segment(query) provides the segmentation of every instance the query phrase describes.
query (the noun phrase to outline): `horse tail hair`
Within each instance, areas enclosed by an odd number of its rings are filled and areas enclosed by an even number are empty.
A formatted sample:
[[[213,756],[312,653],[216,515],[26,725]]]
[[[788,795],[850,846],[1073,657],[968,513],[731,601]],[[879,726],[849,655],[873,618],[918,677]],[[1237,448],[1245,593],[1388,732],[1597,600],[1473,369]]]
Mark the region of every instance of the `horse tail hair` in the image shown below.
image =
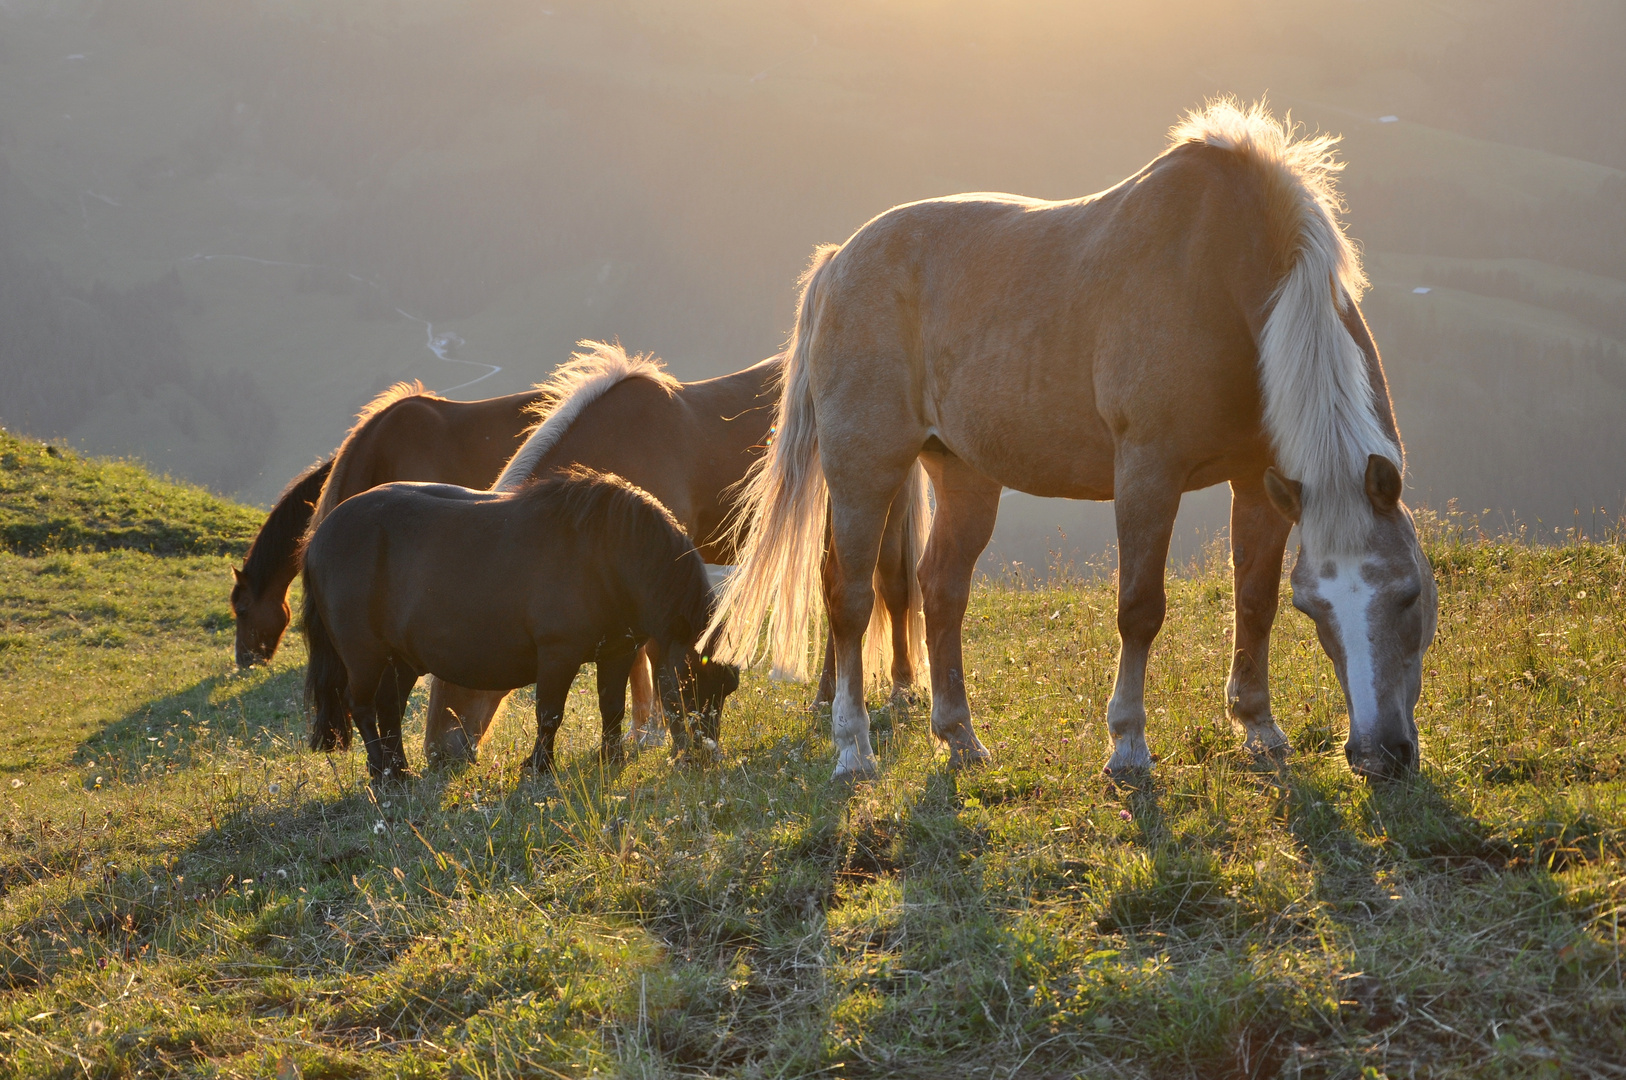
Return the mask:
[[[644,378],[673,395],[682,387],[657,358],[649,354],[629,355],[618,342],[580,340],[576,352],[545,381],[536,385],[543,398],[533,409],[540,417],[492,486],[491,491],[508,492],[523,487],[545,455],[558,443],[581,413],[616,385],[629,378]]]
[[[376,396],[358,412],[356,420],[333,455],[331,468],[310,520],[306,535],[307,539],[326,516],[346,498],[367,487],[366,478],[355,475],[367,463],[365,455],[358,452],[358,444],[381,416],[402,400],[413,397],[424,397],[444,401],[426,389],[419,380],[409,382],[399,382]]]
[[[806,273],[795,326],[780,375],[781,391],[770,446],[748,472],[730,527],[735,550],[739,552],[738,567],[722,592],[707,635],[721,629],[719,659],[746,667],[758,659],[762,622],[768,621],[768,649],[776,672],[807,678],[810,646],[820,601],[820,576],[827,516],[827,489],[821,464],[807,352],[812,335],[820,281],[838,247],[833,245],[817,248]]]
[[[1404,455],[1391,421],[1379,415],[1367,357],[1343,322],[1367,283],[1356,248],[1340,224],[1341,200],[1334,181],[1342,165],[1333,154],[1338,138],[1330,135],[1300,137],[1290,119],[1278,122],[1261,102],[1247,108],[1227,97],[1189,115],[1171,134],[1176,144],[1196,142],[1231,150],[1253,166],[1262,183],[1267,226],[1280,274],[1258,344],[1264,419],[1281,471],[1301,483],[1304,506],[1300,527],[1310,550],[1329,555],[1360,548],[1373,522],[1363,484],[1369,455],[1386,456],[1403,470]]]
[[[348,671],[332,641],[321,612],[318,592],[308,566],[304,570],[302,616],[308,656],[304,694],[307,709],[314,710],[309,736],[311,750],[329,751],[349,748],[352,740],[352,725],[345,699],[348,682]]]
[[[909,590],[905,635],[908,662],[917,681],[923,680],[930,668],[926,649],[922,591],[919,582],[918,569],[930,531],[933,514],[929,498],[929,485],[923,466],[917,461],[911,468],[905,485],[890,512],[902,514],[902,558]],[[872,609],[871,620],[865,636],[865,670],[879,678],[887,672],[892,640],[890,612],[886,604],[877,602]],[[877,566],[875,582],[877,596],[883,595],[881,571]]]

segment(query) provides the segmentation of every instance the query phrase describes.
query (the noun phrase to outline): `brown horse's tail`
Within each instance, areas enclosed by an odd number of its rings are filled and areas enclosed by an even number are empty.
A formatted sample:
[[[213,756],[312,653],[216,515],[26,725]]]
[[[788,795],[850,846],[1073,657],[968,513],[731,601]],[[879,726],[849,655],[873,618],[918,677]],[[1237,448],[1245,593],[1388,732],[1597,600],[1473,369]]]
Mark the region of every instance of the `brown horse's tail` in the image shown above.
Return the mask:
[[[734,549],[739,552],[739,567],[724,588],[708,633],[721,629],[718,659],[746,667],[760,655],[759,632],[765,618],[768,623],[768,648],[776,670],[801,679],[808,675],[812,632],[820,603],[820,575],[827,514],[827,490],[819,455],[818,436],[806,353],[821,274],[838,248],[829,245],[816,250],[806,276],[795,332],[780,375],[782,389],[770,446],[748,473],[732,522]]]
[[[923,466],[917,462],[911,469],[905,485],[890,512],[903,514],[902,553],[909,591],[908,611],[905,632],[909,664],[917,683],[924,683],[929,669],[925,640],[923,598],[919,582],[918,568],[930,530],[933,514],[928,495],[929,485]],[[865,639],[865,670],[878,678],[886,674],[892,638],[890,612],[885,604],[877,602],[874,606]],[[878,596],[881,589],[881,572],[878,566],[875,581]]]
[[[332,641],[321,613],[318,593],[308,566],[304,570],[302,618],[308,654],[305,688],[306,707],[314,711],[309,737],[310,749],[325,751],[350,748],[353,727],[345,701],[349,673]]]

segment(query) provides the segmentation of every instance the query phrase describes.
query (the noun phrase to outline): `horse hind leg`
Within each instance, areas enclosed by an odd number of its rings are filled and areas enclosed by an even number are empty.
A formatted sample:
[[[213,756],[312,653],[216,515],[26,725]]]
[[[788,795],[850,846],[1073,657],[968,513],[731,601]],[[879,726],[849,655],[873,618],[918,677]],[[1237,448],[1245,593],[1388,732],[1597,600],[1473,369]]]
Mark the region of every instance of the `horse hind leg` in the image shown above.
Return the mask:
[[[378,725],[381,771],[378,775],[383,779],[403,779],[411,776],[402,738],[402,723],[407,703],[418,676],[398,659],[393,659],[385,668],[374,695],[374,704]]]
[[[506,693],[471,690],[431,676],[429,683],[429,696],[424,747],[426,758],[431,764],[473,763],[477,757],[478,748],[506,698]]]
[[[1287,737],[1271,714],[1269,690],[1269,639],[1278,604],[1282,562],[1291,525],[1270,505],[1260,476],[1249,482],[1232,481],[1231,540],[1235,604],[1234,651],[1227,687],[1228,715],[1245,730],[1245,748],[1260,756],[1282,757],[1290,750]]]
[[[631,723],[630,739],[637,748],[659,747],[666,739],[662,729],[663,717],[656,693],[651,656],[651,645],[647,642],[633,658],[629,675]]]
[[[911,588],[916,569],[910,562],[904,535],[904,516],[912,512],[912,507],[905,505],[909,492],[907,488],[895,501],[889,512],[879,551],[875,580],[886,617],[886,631],[889,635],[891,688],[889,706],[902,709],[910,704],[915,681],[910,651]]]
[[[1119,590],[1117,619],[1120,639],[1118,668],[1106,718],[1114,746],[1105,770],[1111,775],[1151,768],[1152,760],[1145,737],[1144,683],[1148,655],[1166,614],[1165,572],[1168,549],[1180,501],[1180,488],[1149,454],[1136,454],[1131,448],[1119,447],[1114,500],[1119,552]]]
[[[831,556],[824,561],[824,590],[835,654],[836,684],[832,710],[832,730],[838,757],[833,779],[843,781],[873,777],[877,772],[864,693],[863,642],[876,602],[874,578],[889,508],[906,480],[912,457],[889,469],[874,459],[824,462],[830,492]],[[863,449],[852,444],[848,454],[861,453]]]
[[[929,452],[921,455],[937,496],[937,509],[919,570],[931,672],[931,726],[934,737],[948,748],[951,767],[957,768],[989,760],[990,754],[975,733],[965,684],[962,651],[962,625],[970,593],[975,564],[991,538],[997,518],[1000,485],[949,453]]]

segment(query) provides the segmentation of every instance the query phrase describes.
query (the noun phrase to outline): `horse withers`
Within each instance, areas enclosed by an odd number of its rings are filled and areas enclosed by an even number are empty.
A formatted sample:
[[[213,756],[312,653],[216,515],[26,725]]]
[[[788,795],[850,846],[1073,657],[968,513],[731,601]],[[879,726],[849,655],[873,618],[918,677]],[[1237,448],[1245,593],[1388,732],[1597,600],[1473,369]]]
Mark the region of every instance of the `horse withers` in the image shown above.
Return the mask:
[[[374,777],[401,776],[408,769],[400,729],[407,696],[418,677],[429,672],[470,688],[503,692],[536,683],[537,740],[528,765],[544,773],[553,767],[555,738],[572,681],[582,664],[596,660],[605,760],[619,760],[627,683],[636,651],[647,641],[676,669],[677,704],[720,708],[722,696],[737,683],[737,672],[696,654],[694,648],[713,607],[705,564],[685,533],[661,504],[617,477],[580,470],[509,493],[481,492],[450,485],[398,482],[371,489],[342,503],[315,529],[304,555],[304,622],[310,653],[305,696],[315,712],[311,734],[313,750],[349,745],[352,718],[362,733]]]
[[[838,248],[820,249],[806,280],[786,367],[775,440],[742,501],[750,535],[722,606],[729,658],[755,656],[763,619],[771,617],[776,660],[806,652],[810,602],[822,589],[835,645],[837,778],[873,774],[861,641],[874,598],[870,581],[888,508],[920,460],[931,477],[937,510],[919,569],[932,681],[932,729],[959,765],[989,757],[972,726],[961,657],[961,628],[976,560],[993,533],[1002,485],[1041,496],[1114,500],[1119,550],[1118,670],[1106,713],[1112,773],[1150,767],[1143,686],[1150,647],[1165,618],[1165,559],[1182,492],[1229,481],[1236,610],[1227,706],[1255,753],[1283,754],[1288,739],[1270,713],[1268,649],[1290,521],[1298,522],[1301,546],[1292,577],[1295,603],[1312,617],[1344,687],[1351,722],[1346,754],[1355,772],[1382,778],[1415,766],[1421,662],[1436,625],[1436,587],[1401,496],[1404,459],[1379,356],[1356,302],[1366,281],[1339,220],[1331,137],[1301,138],[1265,111],[1224,100],[1187,117],[1163,154],[1111,190],[1058,203],[1003,194],[966,194],[899,206],[870,221]],[[821,561],[819,539],[828,527],[832,558]]]

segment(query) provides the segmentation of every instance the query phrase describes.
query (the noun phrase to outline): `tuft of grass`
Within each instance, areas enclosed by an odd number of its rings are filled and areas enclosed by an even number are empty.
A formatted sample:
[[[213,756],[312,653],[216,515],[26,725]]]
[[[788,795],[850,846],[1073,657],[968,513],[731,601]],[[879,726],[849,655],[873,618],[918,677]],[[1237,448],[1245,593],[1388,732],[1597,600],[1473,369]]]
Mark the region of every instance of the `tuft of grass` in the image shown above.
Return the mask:
[[[0,548],[31,556],[54,551],[131,549],[165,555],[243,554],[258,529],[263,515],[250,508],[213,495],[197,486],[156,478],[135,463],[87,459],[61,446],[23,438],[0,429]]]
[[[326,757],[302,750],[301,645],[293,638],[269,668],[232,669],[224,558],[119,551],[0,556],[0,915],[0,1076],[217,1076],[939,1076],[1610,1076],[1626,1056],[1626,983],[1619,925],[1625,894],[1626,546],[1502,544],[1429,523],[1443,612],[1418,712],[1425,768],[1406,783],[1368,786],[1342,762],[1342,697],[1308,622],[1284,606],[1274,639],[1274,704],[1297,749],[1282,769],[1256,767],[1223,716],[1231,588],[1216,563],[1176,577],[1147,685],[1156,773],[1139,786],[1105,781],[1105,708],[1116,652],[1110,579],[981,582],[967,616],[967,683],[993,765],[953,774],[929,737],[926,710],[875,711],[881,779],[832,789],[828,717],[804,707],[810,689],[750,674],[727,710],[721,763],[691,770],[649,751],[616,770],[599,766],[591,673],[572,691],[555,778],[520,773],[532,737],[530,695],[516,694],[474,767],[371,788],[360,752]],[[422,694],[409,713],[409,740],[422,737]]]

